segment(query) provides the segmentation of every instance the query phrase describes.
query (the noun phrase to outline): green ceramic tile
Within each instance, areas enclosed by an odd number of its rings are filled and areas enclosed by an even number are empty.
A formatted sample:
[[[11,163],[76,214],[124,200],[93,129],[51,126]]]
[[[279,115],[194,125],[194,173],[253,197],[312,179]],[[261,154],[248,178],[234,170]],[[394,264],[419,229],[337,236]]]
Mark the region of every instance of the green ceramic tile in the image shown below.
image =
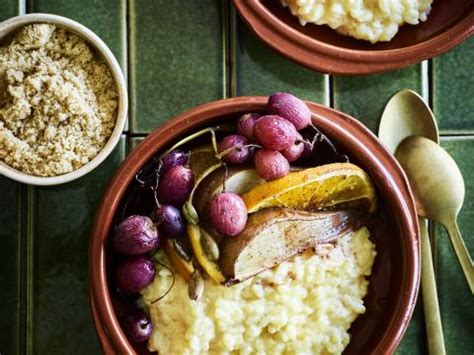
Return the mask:
[[[164,0],[146,1],[130,0],[130,48],[131,110],[131,131],[145,133],[149,132],[174,115],[199,104],[221,98],[223,94],[223,44],[222,1],[214,0],[204,0],[187,2],[185,6],[179,1],[168,1]]]
[[[20,243],[20,184],[14,182],[3,177],[0,178],[0,258],[1,262],[0,275],[0,354],[15,354],[20,352],[20,276],[20,254],[21,250]]]
[[[390,97],[398,91],[406,88],[421,92],[422,78],[421,65],[419,64],[400,70],[381,74],[362,76],[342,77],[340,76],[334,77],[334,104],[336,108],[358,119],[375,132],[378,128],[379,121],[384,108]]]
[[[441,313],[446,345],[448,354],[464,355],[473,354],[474,350],[474,339],[473,335],[474,315],[473,299],[463,275],[452,247],[449,238],[442,227],[438,227],[436,231],[437,251],[437,276]],[[460,229],[471,256],[474,256],[474,236],[472,232],[474,228],[474,179],[474,162],[471,158],[474,154],[474,137],[464,138],[444,138],[442,144],[453,157],[458,164],[464,177],[466,186],[466,198],[458,220]]]
[[[129,141],[128,149],[128,153],[129,153],[145,138],[143,137],[131,137]]]
[[[412,319],[406,332],[396,352],[397,355],[419,355],[426,354],[426,334],[424,328],[424,316],[423,311],[422,300],[421,295],[419,295],[417,303]]]
[[[100,349],[91,318],[88,293],[88,249],[90,228],[99,201],[107,183],[125,154],[125,136],[121,140],[112,154],[105,162],[89,175],[73,182],[56,187],[35,189],[33,201],[35,206],[33,235],[34,241],[33,301],[32,316],[33,322],[32,331],[33,346],[32,354],[86,354],[99,353]]]
[[[325,93],[325,84],[324,75],[313,72],[298,65],[288,60],[272,50],[258,39],[251,31],[245,23],[239,18],[237,21],[237,42],[236,46],[237,76],[237,95],[268,95],[274,92],[281,91],[285,91],[290,92],[302,98],[311,100],[316,102],[323,103],[327,100]]]
[[[40,12],[56,14],[70,18],[86,26],[96,33],[110,48],[123,68],[126,68],[126,0],[83,0],[79,1],[59,0],[29,0],[29,6],[30,12]]]
[[[474,38],[471,38],[458,47],[439,57],[433,59],[433,99],[434,111],[437,118],[441,133],[461,133],[474,132],[474,98],[473,94],[474,82],[474,77],[472,68],[474,67]]]
[[[15,16],[19,14],[19,0],[0,0],[0,21],[3,21],[11,17]]]

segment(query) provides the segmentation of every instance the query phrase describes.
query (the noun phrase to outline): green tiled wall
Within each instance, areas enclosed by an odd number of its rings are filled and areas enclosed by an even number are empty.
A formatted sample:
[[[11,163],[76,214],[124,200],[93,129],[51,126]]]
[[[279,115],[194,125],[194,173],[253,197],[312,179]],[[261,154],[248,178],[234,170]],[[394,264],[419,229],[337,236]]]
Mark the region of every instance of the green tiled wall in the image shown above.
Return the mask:
[[[473,67],[474,65],[474,38],[471,38],[456,48],[444,54],[437,58],[433,59],[433,97],[434,111],[438,119],[439,125],[442,132],[447,134],[452,133],[474,133],[474,99],[473,95],[474,81]]]
[[[98,0],[69,1],[65,0],[0,0],[0,21],[15,15],[24,4],[29,12],[49,12],[69,17],[83,23],[103,38],[117,57],[128,79],[130,99],[130,126],[112,156],[93,173],[75,182],[52,188],[29,188],[0,177],[0,255],[2,259],[0,280],[0,354],[100,354],[89,311],[87,256],[90,228],[95,209],[109,178],[125,155],[147,134],[172,116],[198,104],[232,95],[267,95],[276,91],[289,91],[301,97],[321,103],[329,103],[359,119],[375,132],[385,103],[397,90],[409,88],[422,92],[422,82],[431,84],[426,94],[431,97],[442,134],[464,135],[460,137],[444,137],[443,144],[458,162],[466,179],[467,196],[460,218],[460,225],[470,249],[474,252],[472,232],[474,186],[469,179],[474,173],[474,165],[469,158],[474,152],[474,113],[473,87],[474,43],[472,39],[446,54],[434,59],[428,72],[419,64],[390,73],[353,77],[331,77],[308,70],[284,58],[263,44],[238,17],[228,1],[206,0],[187,2],[185,7],[178,1]],[[472,302],[448,239],[442,228],[436,228],[436,253],[440,299],[448,354],[471,354],[474,350]],[[426,345],[422,304],[419,298],[414,317],[396,354],[426,354]]]
[[[422,80],[421,63],[407,68],[387,73],[363,76],[343,77],[334,77],[334,103],[336,108],[349,114],[357,118],[361,121],[373,131],[377,131],[381,114],[385,105],[393,94],[402,89],[409,88],[421,93]]]
[[[237,78],[237,93],[239,96],[246,95],[268,95],[276,91],[288,91],[302,98],[321,103],[323,103],[327,100],[325,92],[325,82],[324,75],[316,73],[291,62],[270,49],[252,34],[246,25],[239,19],[236,26],[237,36],[236,46]]]

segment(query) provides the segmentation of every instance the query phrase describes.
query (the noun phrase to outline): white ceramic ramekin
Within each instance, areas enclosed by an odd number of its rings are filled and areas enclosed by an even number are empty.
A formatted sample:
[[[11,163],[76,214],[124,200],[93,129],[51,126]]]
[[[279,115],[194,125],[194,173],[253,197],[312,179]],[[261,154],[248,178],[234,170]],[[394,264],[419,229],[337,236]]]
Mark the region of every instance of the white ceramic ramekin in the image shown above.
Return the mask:
[[[43,177],[27,174],[11,167],[0,161],[0,174],[17,181],[28,184],[35,185],[56,185],[68,182],[76,179],[90,172],[103,162],[112,151],[117,144],[124,128],[127,117],[128,107],[128,97],[126,83],[121,69],[115,57],[105,43],[95,34],[90,30],[79,23],[67,18],[55,15],[47,14],[35,13],[12,18],[0,23],[0,43],[6,37],[25,25],[36,23],[49,23],[65,29],[80,36],[96,50],[102,57],[104,61],[108,66],[116,84],[118,93],[118,107],[116,120],[114,129],[108,141],[101,151],[89,162],[78,169],[66,174],[50,177]]]

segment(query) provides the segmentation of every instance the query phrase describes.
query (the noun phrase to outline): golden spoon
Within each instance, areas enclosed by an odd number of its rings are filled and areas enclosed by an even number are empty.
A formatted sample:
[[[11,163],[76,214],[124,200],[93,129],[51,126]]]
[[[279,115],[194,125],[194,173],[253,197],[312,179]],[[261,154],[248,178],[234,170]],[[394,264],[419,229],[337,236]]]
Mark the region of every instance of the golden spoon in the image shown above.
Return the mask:
[[[457,223],[457,216],[464,201],[465,191],[464,181],[458,166],[448,153],[440,146],[427,138],[418,136],[414,136],[404,139],[397,149],[395,155],[407,174],[414,194],[419,215],[433,220],[444,225],[447,230],[459,261],[472,293],[474,293],[474,265],[462,238]]]
[[[393,154],[401,141],[407,137],[413,135],[419,135],[429,138],[437,143],[439,139],[437,125],[433,114],[430,109],[419,95],[410,90],[403,90],[394,95],[387,104],[382,116],[379,129],[379,137]],[[429,355],[446,355],[444,343],[435,276],[431,249],[427,227],[427,222],[425,218],[419,218],[420,230],[421,262],[422,260],[421,273],[421,280],[424,314],[427,334]]]

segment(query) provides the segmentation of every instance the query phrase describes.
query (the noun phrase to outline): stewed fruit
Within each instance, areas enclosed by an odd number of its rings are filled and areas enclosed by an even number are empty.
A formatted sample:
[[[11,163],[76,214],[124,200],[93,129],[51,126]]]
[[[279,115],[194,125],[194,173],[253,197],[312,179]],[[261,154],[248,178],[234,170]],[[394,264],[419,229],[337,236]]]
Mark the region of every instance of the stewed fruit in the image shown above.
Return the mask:
[[[194,174],[189,168],[179,165],[181,166],[173,166],[161,176],[159,183],[157,194],[160,202],[172,205],[178,207],[184,203],[188,197],[194,185]]]
[[[151,258],[152,257],[141,255],[139,256],[129,257],[119,262],[116,268],[115,277],[115,285],[122,291],[129,294],[138,292],[148,285],[152,282],[155,274],[155,265]]]
[[[237,133],[244,137],[251,141],[254,140],[254,127],[256,122],[261,115],[257,113],[249,113],[241,116],[238,121],[237,126]]]
[[[255,154],[254,161],[257,172],[260,176],[266,180],[273,180],[284,176],[289,173],[290,166],[288,161],[283,154],[277,151],[268,149],[259,149]]]
[[[220,233],[226,236],[236,236],[244,229],[247,221],[247,212],[245,204],[242,199],[238,194],[230,192],[223,192],[215,197],[210,201],[209,212],[209,216],[213,227]]]
[[[123,318],[121,324],[123,329],[129,340],[136,343],[140,343],[144,342],[149,339],[152,333],[153,329],[153,325],[150,318],[144,312],[140,310],[136,310],[136,311],[128,315]]]
[[[177,166],[187,166],[189,163],[189,154],[179,149],[174,149],[176,150],[171,151],[161,158],[161,173],[165,173],[167,171],[171,168]]]
[[[118,225],[112,238],[112,245],[115,251],[123,255],[138,255],[153,251],[159,246],[159,237],[158,232],[153,222],[150,218],[145,216],[134,215],[128,217]]]
[[[267,109],[271,114],[280,116],[286,119],[292,123],[297,130],[300,130],[307,127],[311,122],[311,112],[306,104],[300,99],[288,93],[278,92],[280,93],[275,93],[270,96],[267,105]]]
[[[279,116],[273,115],[267,115],[257,119],[259,120],[255,123],[254,134],[259,143],[266,148],[278,151],[288,149],[295,143],[297,136],[297,132],[293,124],[289,121]]]
[[[302,155],[304,151],[305,147],[305,143],[302,136],[298,132],[297,137],[297,138],[294,144],[289,148],[282,151],[281,152],[283,155],[288,161],[289,162],[293,162],[299,159]]]
[[[229,135],[223,139],[223,141],[219,145],[219,152],[222,156],[222,160],[227,163],[234,164],[241,164],[248,160],[251,154],[251,149],[248,145],[248,140],[244,137],[240,135]]]
[[[156,207],[155,214],[155,219],[159,230],[163,233],[165,237],[173,239],[177,238],[185,233],[185,222],[180,210],[177,208],[171,205],[162,204],[162,205]]]

